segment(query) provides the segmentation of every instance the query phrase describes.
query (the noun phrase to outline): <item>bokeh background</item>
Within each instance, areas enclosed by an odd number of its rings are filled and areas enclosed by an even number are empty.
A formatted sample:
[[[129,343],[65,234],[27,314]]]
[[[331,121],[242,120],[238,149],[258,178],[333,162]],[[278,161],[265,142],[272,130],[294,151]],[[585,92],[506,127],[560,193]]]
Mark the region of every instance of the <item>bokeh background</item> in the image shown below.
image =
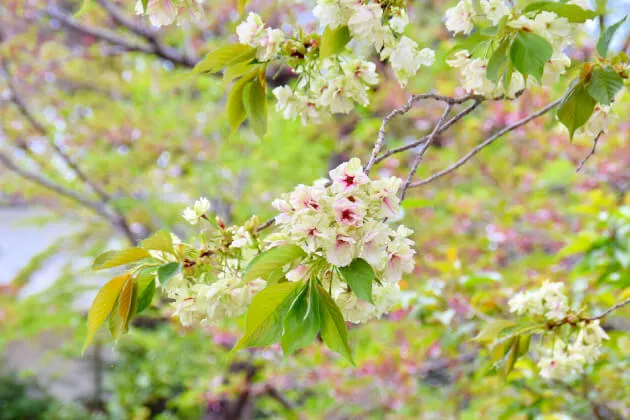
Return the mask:
[[[64,419],[379,418],[551,418],[630,418],[630,310],[622,309],[606,327],[611,337],[604,357],[579,384],[547,383],[537,377],[535,363],[523,358],[506,380],[495,373],[482,348],[470,340],[490,316],[507,316],[506,301],[519,288],[534,287],[546,278],[566,282],[575,302],[603,308],[630,294],[630,118],[628,94],[615,104],[616,120],[580,173],[575,169],[592,148],[592,138],[577,138],[571,144],[566,133],[546,116],[498,141],[455,173],[411,192],[405,203],[405,223],[415,229],[418,257],[416,271],[403,281],[408,304],[384,319],[351,329],[356,369],[317,343],[286,359],[277,347],[234,354],[229,353],[241,330],[238,321],[188,330],[169,318],[168,305],[158,301],[115,346],[104,333],[82,358],[79,351],[85,334],[85,313],[97,289],[106,279],[90,272],[92,257],[107,249],[121,248],[164,227],[187,239],[196,233],[180,219],[181,210],[199,196],[209,197],[219,216],[238,224],[254,213],[264,219],[273,216],[270,200],[299,183],[310,183],[350,156],[368,157],[383,116],[408,98],[385,68],[380,68],[384,81],[374,93],[370,107],[308,127],[271,112],[268,134],[261,140],[247,127],[232,133],[223,109],[228,86],[220,77],[192,77],[189,70],[202,55],[235,38],[236,1],[206,0],[204,17],[155,32],[144,18],[135,16],[133,0],[100,0],[78,17],[79,0],[2,0],[0,7],[0,154],[6,158],[0,166],[0,419]],[[438,138],[418,171],[419,179],[447,166],[495,130],[530,113],[563,93],[558,91],[529,91],[516,101],[490,103]],[[437,50],[438,60],[409,83],[408,92],[459,93],[456,74],[443,63],[452,43],[440,20],[451,1],[409,1],[414,38]],[[311,1],[253,1],[250,5],[272,26],[314,26]],[[388,145],[400,145],[422,136],[442,114],[438,107],[423,106],[390,124]],[[603,17],[588,24],[588,33],[570,53],[575,57],[590,56],[602,21],[609,25],[630,11],[629,1],[596,2]],[[403,175],[412,155],[400,155],[377,166],[376,174]],[[629,21],[617,35],[613,49],[630,49]],[[269,84],[285,83],[292,75],[279,67],[269,73]]]

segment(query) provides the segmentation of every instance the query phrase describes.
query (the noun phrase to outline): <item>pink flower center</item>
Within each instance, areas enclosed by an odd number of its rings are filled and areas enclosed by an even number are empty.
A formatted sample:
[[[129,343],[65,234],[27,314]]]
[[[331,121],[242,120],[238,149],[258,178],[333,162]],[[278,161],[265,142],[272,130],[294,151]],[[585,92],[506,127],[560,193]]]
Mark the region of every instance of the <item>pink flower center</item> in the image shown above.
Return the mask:
[[[343,180],[342,181],[346,187],[350,187],[350,186],[354,185],[355,181],[355,176],[347,175],[343,178]]]

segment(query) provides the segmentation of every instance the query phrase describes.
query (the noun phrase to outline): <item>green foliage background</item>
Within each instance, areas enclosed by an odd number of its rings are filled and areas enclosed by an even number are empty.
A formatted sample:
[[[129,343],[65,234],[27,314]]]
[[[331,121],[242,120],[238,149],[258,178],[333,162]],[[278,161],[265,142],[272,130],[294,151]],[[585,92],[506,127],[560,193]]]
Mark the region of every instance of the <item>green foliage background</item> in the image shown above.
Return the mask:
[[[566,132],[546,116],[496,142],[454,174],[411,192],[405,203],[405,223],[414,228],[418,254],[416,273],[404,279],[411,307],[382,320],[350,329],[356,369],[318,344],[283,359],[278,348],[229,353],[243,327],[243,321],[187,330],[155,308],[117,342],[100,341],[102,347],[113,350],[114,360],[106,366],[101,404],[88,405],[94,418],[202,418],[218,412],[248,391],[253,418],[481,418],[559,418],[560,413],[579,418],[630,416],[630,347],[628,309],[620,310],[607,326],[611,339],[601,360],[581,381],[565,384],[541,381],[533,360],[521,359],[506,380],[495,373],[485,351],[470,340],[491,317],[507,317],[507,299],[517,290],[536,286],[545,278],[566,282],[576,305],[605,309],[630,294],[630,221],[627,208],[630,204],[630,145],[627,141],[630,101],[626,94],[615,106],[618,117],[581,173],[574,168],[592,147],[592,139],[576,137],[571,144]],[[0,102],[0,142],[20,156],[19,162],[69,188],[86,191],[80,179],[68,177],[62,162],[53,158],[48,141],[59,142],[112,197],[115,205],[141,237],[166,227],[187,238],[196,233],[179,218],[182,208],[201,195],[212,198],[221,215],[237,224],[257,213],[263,220],[273,215],[270,200],[297,185],[326,176],[328,168],[351,156],[367,158],[383,116],[407,98],[392,78],[379,86],[369,107],[315,126],[283,120],[270,105],[269,131],[262,140],[248,126],[232,132],[224,110],[228,84],[219,77],[191,77],[190,70],[142,53],[123,52],[52,24],[48,17],[29,17],[48,6],[45,0],[4,2],[2,55],[8,58],[24,97],[50,131],[46,137],[37,133],[11,103]],[[111,224],[72,202],[5,171],[1,173],[0,196],[53,210],[37,224],[69,219],[77,228],[31,261],[0,294],[0,348],[15,340],[31,340],[46,331],[71,332],[56,356],[77,358],[85,334],[84,315],[69,304],[99,285],[86,283],[88,267],[69,263],[50,289],[19,299],[20,290],[54,255],[70,253],[77,262],[126,242]],[[424,159],[417,176],[420,180],[455,161],[494,130],[543,106],[563,91],[532,91],[514,102],[489,104],[443,135]],[[437,49],[437,64],[411,81],[409,92],[457,93],[457,77],[443,62],[451,45],[440,18],[448,3],[415,1],[414,37]],[[166,29],[162,35],[169,46],[194,49],[199,56],[234,38],[235,4],[215,1],[208,6],[207,25],[184,24]],[[393,147],[422,136],[443,111],[437,107],[419,107],[391,124],[387,143]],[[250,5],[275,24],[294,22],[303,6],[256,2]],[[401,155],[378,166],[375,173],[404,175],[411,155]],[[108,28],[112,22],[97,4],[78,18],[81,23]],[[22,418],[14,395],[8,404],[0,401],[0,418]],[[591,54],[594,40],[584,39],[577,54]],[[58,419],[61,412],[40,411],[32,416]],[[274,397],[272,389],[282,394],[291,407]],[[134,2],[119,2],[131,15]],[[2,417],[8,406],[16,415]],[[68,14],[77,5],[67,2]]]

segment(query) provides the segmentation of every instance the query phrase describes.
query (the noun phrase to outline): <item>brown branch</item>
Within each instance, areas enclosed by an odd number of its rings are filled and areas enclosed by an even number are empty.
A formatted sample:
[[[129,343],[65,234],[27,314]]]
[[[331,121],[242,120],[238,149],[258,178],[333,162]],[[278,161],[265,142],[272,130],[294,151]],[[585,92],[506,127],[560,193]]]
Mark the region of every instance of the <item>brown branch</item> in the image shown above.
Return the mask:
[[[605,132],[601,131],[600,131],[594,139],[593,141],[593,145],[591,151],[583,158],[579,164],[576,169],[576,172],[580,172],[583,167],[589,158],[590,159],[596,152],[598,142],[600,138],[603,134]]]
[[[68,28],[85,35],[91,36],[97,39],[122,48],[128,51],[137,52],[141,52],[147,54],[154,54],[156,50],[152,46],[134,42],[126,38],[120,36],[110,31],[80,23],[73,19],[60,9],[52,4],[46,12],[49,16],[60,21],[60,23]]]
[[[532,114],[506,127],[493,135],[474,148],[458,161],[447,168],[434,174],[423,180],[411,184],[409,188],[425,185],[454,171],[467,162],[478,153],[486,147],[505,134],[514,130],[545,114],[560,104],[564,99],[564,97],[556,100]]]
[[[20,167],[5,153],[0,150],[0,162],[8,169],[14,172],[20,176],[35,183],[60,195],[70,199],[88,208],[97,214],[113,222],[112,216],[107,210],[103,203],[87,198],[76,192],[53,182],[41,176]]]
[[[159,38],[157,34],[150,29],[134,22],[125,16],[112,5],[106,2],[101,2],[101,4],[108,12],[115,22],[129,30],[136,35],[141,36],[146,42],[137,42],[121,36],[111,31],[78,22],[59,8],[53,5],[49,6],[46,13],[50,16],[60,21],[61,24],[72,30],[95,38],[100,41],[120,47],[131,52],[140,52],[145,54],[154,55],[172,62],[177,65],[189,68],[194,67],[199,60],[197,57],[191,57],[174,48],[164,45]]]
[[[404,200],[406,193],[419,166],[422,160],[424,155],[436,137],[439,130],[444,121],[450,112],[453,105],[448,104],[445,109],[445,110],[432,131],[428,136],[427,140],[423,147],[417,155],[413,162],[412,167],[403,185],[400,197],[400,201]]]
[[[292,411],[295,409],[294,405],[275,387],[269,384],[265,385],[266,390],[266,394],[280,403],[286,410]]]
[[[163,44],[159,36],[159,32],[150,27],[139,23],[134,19],[129,17],[123,12],[108,0],[98,0],[99,4],[103,7],[118,25],[125,28],[148,41],[155,49],[155,54],[160,57],[174,62],[183,66],[192,68],[199,62],[199,58],[184,51],[183,52]]]

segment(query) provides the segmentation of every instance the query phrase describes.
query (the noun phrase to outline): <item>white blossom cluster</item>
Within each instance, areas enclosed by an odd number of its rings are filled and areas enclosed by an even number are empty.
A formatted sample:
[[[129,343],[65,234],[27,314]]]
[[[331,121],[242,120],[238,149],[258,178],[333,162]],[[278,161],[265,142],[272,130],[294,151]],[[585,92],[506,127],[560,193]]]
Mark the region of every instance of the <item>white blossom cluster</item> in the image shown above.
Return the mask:
[[[511,298],[508,303],[511,311],[521,316],[527,316],[554,322],[562,321],[568,315],[569,309],[568,298],[563,290],[564,286],[562,282],[545,282],[539,289],[518,293]]]
[[[253,297],[266,286],[266,281],[259,279],[246,283],[242,283],[242,268],[255,257],[259,251],[256,242],[249,231],[243,226],[228,226],[219,225],[222,237],[229,238],[228,250],[232,255],[225,255],[220,264],[213,264],[213,272],[204,272],[199,275],[180,273],[173,277],[164,287],[166,296],[174,300],[172,304],[175,309],[173,315],[178,317],[183,326],[188,326],[198,323],[204,324],[238,316],[245,313]],[[211,210],[210,202],[205,198],[200,198],[193,205],[183,211],[182,216],[186,221],[194,225]],[[159,256],[165,262],[177,262],[175,256],[161,252]],[[182,243],[174,236],[174,243],[180,246],[192,248],[188,245]]]
[[[282,44],[285,40],[285,34],[282,30],[266,27],[259,15],[253,12],[248,15],[247,19],[237,26],[236,31],[240,43],[257,48],[256,57],[258,61],[265,62],[269,61],[274,58],[279,54]]]
[[[548,379],[557,379],[562,380],[574,378],[584,372],[587,366],[594,363],[600,355],[603,341],[609,338],[597,320],[586,323],[582,322],[576,338],[572,343],[567,343],[556,336],[554,346],[540,359],[538,364],[541,376]]]
[[[310,186],[300,185],[292,192],[274,201],[273,205],[281,214],[275,219],[280,231],[268,237],[272,245],[284,243],[296,244],[304,250],[312,261],[323,261],[335,267],[347,267],[356,257],[365,260],[372,268],[381,284],[373,284],[373,304],[359,299],[340,278],[337,269],[328,270],[322,281],[344,314],[345,319],[354,322],[363,322],[389,311],[400,300],[398,283],[404,274],[412,272],[414,265],[413,241],[409,237],[412,231],[404,226],[393,229],[386,219],[397,217],[400,211],[399,200],[396,194],[402,182],[399,178],[393,177],[372,181],[364,172],[359,160],[354,158],[329,172],[332,184],[323,179]],[[312,268],[305,263],[291,270],[287,275],[288,280],[298,281],[310,275]]]
[[[199,221],[210,209],[211,205],[208,199],[203,197],[195,201],[193,207],[188,207],[182,212],[182,216],[186,221],[192,225],[196,225]]]
[[[421,65],[430,66],[434,60],[434,52],[428,48],[420,49],[417,43],[411,39],[402,35],[409,21],[405,8],[395,7],[388,8],[388,16],[384,15],[382,6],[377,2],[369,2],[361,3],[351,0],[318,0],[317,5],[313,11],[314,15],[318,18],[322,27],[327,27],[334,29],[340,26],[347,26],[353,39],[361,43],[371,45],[380,53],[381,60],[389,59],[397,78],[402,86],[406,85],[409,78],[416,74]]]
[[[316,123],[320,121],[322,117],[330,113],[349,113],[354,107],[356,103],[363,106],[370,104],[368,95],[370,88],[378,83],[378,76],[374,63],[360,59],[343,56],[336,56],[318,64],[319,68],[316,73],[312,68],[300,79],[295,89],[286,85],[277,87],[272,91],[277,100],[276,109],[282,113],[285,119],[294,119],[299,116],[304,125],[310,122]],[[305,71],[301,68],[297,72]]]
[[[606,333],[599,324],[599,320],[593,321],[580,321],[577,325],[579,331],[572,343],[562,339],[558,336],[554,335],[552,347],[546,351],[539,361],[538,365],[541,376],[550,379],[569,379],[583,372],[586,367],[596,361],[599,356],[603,340],[609,339]],[[545,282],[540,289],[517,294],[508,301],[510,310],[518,315],[531,317],[537,320],[542,320],[559,325],[567,321],[570,311],[568,298],[563,290],[563,284],[559,282]]]
[[[561,17],[552,12],[544,11],[537,14],[532,18],[514,13],[504,0],[481,0],[481,7],[484,13],[476,13],[471,0],[460,0],[456,6],[446,11],[445,16],[445,24],[448,30],[455,34],[471,34],[476,22],[486,19],[491,21],[493,25],[497,25],[502,19],[507,18],[507,27],[519,30],[525,30],[536,34],[546,39],[553,48],[553,55],[546,65],[542,78],[542,86],[549,86],[554,84],[570,65],[570,59],[563,51],[571,42],[581,24],[571,23],[566,17]],[[489,97],[504,95],[512,98],[516,93],[525,88],[525,79],[518,71],[514,71],[507,93],[504,88],[501,80],[497,84],[486,77],[488,58],[475,57],[467,50],[461,50],[456,53],[454,58],[447,61],[449,65],[460,70],[462,86],[466,91]],[[537,84],[535,78],[528,78],[528,85]]]
[[[287,119],[301,118],[303,124],[320,121],[324,115],[350,112],[356,104],[363,106],[369,105],[369,90],[380,81],[374,63],[347,48],[342,52],[323,59],[317,54],[305,53],[301,60],[291,64],[298,77],[298,83],[294,88],[283,86],[275,88],[273,92],[277,100],[276,108]],[[382,60],[388,59],[400,84],[405,87],[410,77],[414,76],[422,65],[432,65],[435,57],[434,51],[428,48],[420,49],[416,42],[402,34],[409,21],[404,8],[389,7],[386,17],[379,3],[358,4],[347,0],[319,0],[313,12],[320,22],[322,28],[333,30],[346,25],[351,38],[350,44],[357,47],[364,46],[374,47]],[[239,42],[257,48],[257,60],[265,62],[281,56],[284,43],[299,42],[278,29],[266,28],[260,17],[255,13],[251,13],[236,29]]]
[[[193,15],[201,15],[201,6],[204,0],[148,0],[146,8],[146,13],[149,17],[151,25],[158,27],[170,25],[176,21],[181,15],[185,11]],[[146,14],[145,12],[142,0],[137,0],[135,10],[138,15]]]

